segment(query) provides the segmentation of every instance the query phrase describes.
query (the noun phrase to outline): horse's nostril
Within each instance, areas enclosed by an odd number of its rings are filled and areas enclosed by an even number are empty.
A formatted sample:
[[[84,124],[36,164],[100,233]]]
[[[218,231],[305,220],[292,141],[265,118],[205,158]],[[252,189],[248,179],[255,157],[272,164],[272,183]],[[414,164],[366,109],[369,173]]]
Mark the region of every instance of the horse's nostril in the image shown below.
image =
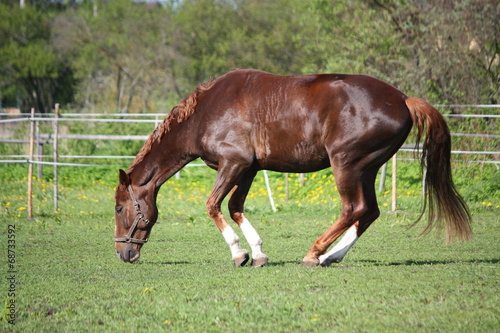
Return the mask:
[[[116,253],[120,260],[121,260],[124,262],[129,262],[130,256],[130,250],[129,248],[126,248],[122,249],[116,250]]]
[[[127,263],[132,263],[138,260],[140,256],[140,254],[131,244],[127,244],[127,246],[119,248],[116,251],[117,256],[124,262]]]

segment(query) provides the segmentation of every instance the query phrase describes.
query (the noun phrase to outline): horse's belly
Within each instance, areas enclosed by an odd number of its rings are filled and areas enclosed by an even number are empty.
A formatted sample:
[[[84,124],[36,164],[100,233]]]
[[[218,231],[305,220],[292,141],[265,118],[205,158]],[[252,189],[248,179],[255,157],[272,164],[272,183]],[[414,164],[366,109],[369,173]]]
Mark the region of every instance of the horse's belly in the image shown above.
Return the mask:
[[[328,155],[325,149],[310,145],[306,143],[302,143],[292,146],[275,146],[269,150],[260,154],[256,151],[257,162],[260,168],[274,171],[285,172],[311,172],[320,170],[330,166]]]

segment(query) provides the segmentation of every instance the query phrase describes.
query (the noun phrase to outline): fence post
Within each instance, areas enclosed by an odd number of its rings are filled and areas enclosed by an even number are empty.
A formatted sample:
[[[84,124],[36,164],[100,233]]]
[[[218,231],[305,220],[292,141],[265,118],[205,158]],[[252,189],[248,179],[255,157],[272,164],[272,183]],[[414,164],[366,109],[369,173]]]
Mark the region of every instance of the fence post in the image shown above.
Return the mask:
[[[40,133],[40,122],[36,120],[35,125],[35,133],[37,149],[37,161],[40,162],[43,160],[43,143],[41,142]],[[37,168],[38,173],[37,171],[38,178],[42,178],[43,174],[43,165],[42,163],[38,163]]]
[[[30,128],[29,154],[28,177],[28,205],[27,210],[29,219],[33,219],[33,210],[32,212],[33,200],[32,196],[33,188],[33,158],[34,152],[35,130],[35,121],[34,123],[35,109],[33,108],[31,109]]]
[[[289,199],[289,173],[285,173],[285,197],[288,202]]]
[[[382,166],[380,179],[379,186],[379,190],[378,188],[379,193],[380,193],[384,192],[385,188],[385,182],[387,170],[387,163],[386,163]]]
[[[305,175],[304,173],[300,173],[299,176],[299,182],[300,186],[304,186],[305,184]]]
[[[263,170],[263,173],[266,187],[268,194],[268,195],[273,212],[276,212],[276,209],[272,193],[270,186],[268,175],[266,170]]]
[[[393,158],[392,159],[392,202],[391,209],[392,207],[392,212],[395,212],[397,207],[397,154],[394,154]]]
[[[53,180],[54,186],[54,212],[58,212],[58,164],[57,166],[58,160],[58,141],[59,123],[58,118],[59,120],[59,104],[55,104],[55,113],[53,126],[54,134],[53,152],[54,166],[53,172],[54,172]]]

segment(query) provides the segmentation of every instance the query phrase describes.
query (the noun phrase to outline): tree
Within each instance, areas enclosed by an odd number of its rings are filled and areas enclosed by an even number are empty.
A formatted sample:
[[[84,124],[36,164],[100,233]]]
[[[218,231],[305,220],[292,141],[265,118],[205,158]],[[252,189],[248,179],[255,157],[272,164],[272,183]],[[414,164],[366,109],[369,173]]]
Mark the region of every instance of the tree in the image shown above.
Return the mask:
[[[304,70],[309,71],[344,73],[366,73],[390,81],[394,81],[394,64],[401,56],[401,51],[398,42],[399,34],[392,31],[387,14],[375,8],[365,1],[338,1],[316,0],[311,2],[308,10],[309,14],[306,18],[310,24],[315,26],[315,36],[311,38],[308,45],[308,57],[312,60]]]
[[[26,6],[22,9],[15,5],[8,5],[0,4],[0,42],[0,72],[3,79],[0,79],[0,90],[11,92],[4,98],[21,100],[21,108],[26,111],[33,107],[40,112],[50,112],[56,100],[63,102],[70,101],[72,94],[72,85],[71,70],[50,45],[50,28],[49,23],[52,16],[49,12],[43,11],[31,6]]]
[[[128,0],[103,1],[93,0],[54,2],[39,0],[29,1],[33,4],[20,11],[17,1],[11,0],[0,6],[0,86],[2,98],[21,98],[25,106],[48,110],[55,101],[62,104],[75,100],[74,107],[127,112],[166,109],[193,90],[196,85],[238,67],[256,68],[279,74],[306,74],[318,72],[363,73],[376,76],[393,84],[408,94],[420,96],[439,103],[498,103],[500,68],[499,18],[500,4],[493,0],[459,0],[455,1],[419,0],[309,0],[179,0],[163,1],[162,5]]]
[[[145,111],[155,107],[150,104],[155,100],[166,98],[159,95],[169,90],[176,91],[176,83],[172,65],[178,56],[170,44],[171,37],[169,8],[152,7],[124,0],[103,3],[96,14],[93,7],[83,6],[57,18],[57,23],[54,32],[56,46],[70,59],[80,84],[79,100],[83,102],[82,107],[94,107],[98,104],[123,112],[128,112],[132,109],[141,109]],[[110,97],[106,101],[105,95]]]
[[[308,43],[309,28],[302,19],[304,2],[297,0],[284,0],[268,1],[262,0],[232,1],[206,0],[192,1],[186,0],[178,9],[175,16],[176,36],[175,46],[187,59],[184,73],[190,82],[201,82],[236,68],[246,67],[259,69],[280,74],[300,74],[307,60],[304,46]]]
[[[498,85],[500,78],[500,29],[498,23],[500,19],[500,3],[494,0],[424,1],[410,1],[406,2],[374,0],[375,4],[389,13],[393,26],[392,30],[401,36],[400,41],[406,50],[402,65],[404,69],[402,77],[406,77],[406,82],[402,82],[406,89],[420,95],[427,95],[431,100],[442,103],[464,104],[487,103],[498,103]]]

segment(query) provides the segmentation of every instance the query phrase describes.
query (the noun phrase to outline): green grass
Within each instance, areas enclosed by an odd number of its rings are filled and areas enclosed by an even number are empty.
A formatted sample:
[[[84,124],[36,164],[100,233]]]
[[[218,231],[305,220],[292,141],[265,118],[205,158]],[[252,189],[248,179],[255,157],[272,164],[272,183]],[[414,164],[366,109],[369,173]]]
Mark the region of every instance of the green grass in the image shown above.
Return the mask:
[[[79,187],[68,178],[62,181],[60,211],[53,213],[50,180],[35,181],[35,220],[26,219],[25,180],[14,180],[3,177],[3,191],[0,198],[0,249],[2,277],[7,275],[7,255],[8,225],[16,225],[16,326],[0,320],[0,331],[39,332],[237,332],[498,332],[500,325],[499,297],[499,197],[494,195],[485,201],[472,202],[475,239],[446,246],[442,237],[420,237],[421,225],[409,230],[408,226],[418,214],[421,202],[416,185],[402,187],[400,199],[401,214],[388,214],[389,195],[380,195],[382,215],[352,249],[343,262],[328,268],[302,269],[300,262],[312,243],[332,222],[339,212],[337,194],[324,191],[330,186],[328,173],[319,173],[307,183],[307,191],[291,182],[290,198],[287,202],[279,189],[283,180],[272,178],[279,211],[272,214],[259,177],[247,204],[249,218],[264,240],[264,251],[270,258],[269,265],[261,268],[234,268],[224,240],[205,212],[205,202],[214,174],[206,169],[185,173],[180,181],[171,180],[161,189],[159,198],[160,218],[148,242],[142,249],[140,262],[125,265],[114,254],[113,187],[105,181],[86,179],[89,186]],[[7,298],[8,283],[3,279],[0,288],[2,300]]]

